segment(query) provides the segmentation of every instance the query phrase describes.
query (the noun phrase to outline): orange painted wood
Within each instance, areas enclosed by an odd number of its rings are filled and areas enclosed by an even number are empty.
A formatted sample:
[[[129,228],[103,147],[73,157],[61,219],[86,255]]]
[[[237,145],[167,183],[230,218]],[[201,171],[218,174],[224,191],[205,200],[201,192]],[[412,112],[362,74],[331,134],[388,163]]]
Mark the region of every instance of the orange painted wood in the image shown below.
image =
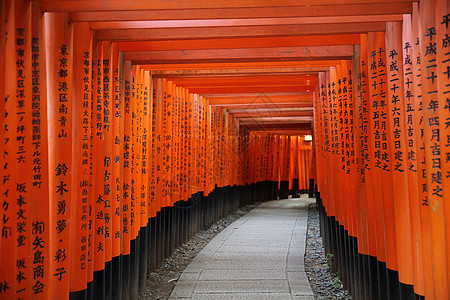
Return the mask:
[[[93,174],[93,196],[94,202],[93,209],[93,213],[94,259],[94,271],[103,270],[105,265],[105,252],[106,248],[105,241],[105,226],[104,217],[105,213],[104,186],[104,170],[105,148],[104,108],[103,107],[104,102],[103,71],[103,61],[104,57],[103,48],[103,42],[97,42],[95,46],[93,63],[94,79],[94,84],[93,89],[94,93],[93,100],[94,104],[92,117],[93,135],[92,143],[93,149],[93,168],[100,171]]]
[[[420,210],[419,188],[420,188],[418,179],[419,175],[419,157],[417,149],[419,142],[420,129],[418,125],[417,115],[415,112],[415,101],[420,100],[414,92],[414,80],[415,82],[413,61],[414,61],[412,32],[411,19],[411,15],[405,15],[403,22],[403,53],[404,103],[406,118],[405,124],[407,132],[407,142],[406,144],[408,153],[407,160],[408,185],[409,193],[409,200],[411,215],[411,223],[413,254],[413,262],[414,290],[416,294],[424,295],[423,247]]]
[[[450,54],[449,48],[450,46],[448,42],[449,32],[447,19],[450,12],[450,6],[449,1],[437,0],[435,12],[436,24],[436,37],[438,41],[442,41],[441,47],[437,47],[437,53],[438,75],[439,76],[438,87],[439,117],[441,122],[445,120],[446,124],[440,123],[441,144],[442,150],[441,154],[442,170],[442,174],[447,174],[442,177],[443,195],[443,199],[450,199],[450,161],[447,156],[447,153],[450,153],[450,146],[448,142],[450,139],[450,131],[448,125],[450,118],[450,98],[449,94],[450,88],[450,62],[449,58]],[[444,231],[446,243],[447,270],[450,270],[450,203],[444,201]],[[448,276],[447,288],[450,296],[450,276]]]
[[[200,70],[216,70],[215,73],[228,72],[234,74],[237,70],[231,71],[229,69],[251,69],[260,68],[275,69],[274,72],[278,70],[288,70],[285,68],[306,67],[327,67],[335,65],[340,62],[337,60],[308,60],[310,61],[272,62],[271,61],[265,62],[218,63],[207,63],[199,65],[197,64],[180,64],[170,65],[166,64],[160,65],[156,64],[142,64],[141,67],[148,70],[152,70],[152,75],[167,74],[167,71],[172,71],[171,74],[180,73],[184,75],[188,72],[190,73],[203,72]],[[257,70],[255,71],[259,72],[261,71]]]
[[[71,12],[71,18],[74,21],[83,21],[87,22],[98,21],[128,21],[151,20],[185,20],[192,19],[196,20],[207,19],[240,18],[266,18],[275,16],[282,17],[321,16],[355,15],[384,14],[395,14],[412,13],[411,3],[405,2],[388,2],[384,3],[366,3],[362,5],[349,4],[333,5],[333,9],[329,9],[328,5],[315,5],[298,7],[294,6],[268,7],[258,7],[218,8],[212,7],[208,9],[175,9],[167,10],[163,12],[156,10],[110,11],[95,12],[89,11]]]
[[[45,15],[47,55],[47,61],[48,113],[49,165],[49,205],[50,215],[48,227],[50,231],[50,254],[53,259],[48,272],[49,296],[65,299],[69,293],[70,263],[67,257],[71,257],[70,222],[71,192],[72,188],[71,177],[74,169],[71,163],[72,145],[72,53],[71,33],[72,29],[68,21],[67,14],[57,13]],[[67,86],[67,88],[59,90],[59,86]],[[58,253],[57,259],[53,258]]]
[[[32,238],[29,242],[42,241],[42,247],[32,247],[31,255],[33,256],[33,262],[32,267],[38,269],[42,267],[49,270],[51,258],[49,243],[50,243],[50,233],[49,218],[49,209],[50,203],[45,199],[49,199],[49,173],[44,171],[49,168],[48,146],[48,133],[46,73],[46,64],[44,16],[41,13],[39,4],[34,2],[32,5],[32,48],[32,71],[38,71],[32,74],[32,86],[40,88],[32,90],[32,104],[36,105],[33,111],[33,118],[32,122],[40,124],[40,138],[36,134],[33,138],[35,142],[33,149],[34,158],[33,163],[33,184],[31,188],[31,197],[30,201],[39,205],[32,205]],[[31,283],[32,295],[38,295],[44,299],[49,297],[50,287],[48,283],[50,279],[50,272],[41,276],[34,276]],[[33,132],[39,132],[36,124],[33,128]],[[43,260],[34,258],[40,254]],[[8,67],[9,62],[7,61],[4,66]],[[3,269],[8,271],[7,266]]]
[[[406,117],[404,91],[402,48],[402,23],[387,23],[386,38],[386,58],[388,89],[388,106],[390,114],[391,148],[391,153],[393,180],[394,200],[396,227],[396,234],[398,258],[399,281],[411,285],[414,283],[412,263],[413,259],[411,221],[411,212],[409,200],[409,195],[407,167],[407,144]]]
[[[72,178],[73,188],[71,192],[73,199],[79,199],[79,201],[73,201],[71,208],[71,227],[70,238],[73,242],[71,246],[71,253],[72,257],[70,267],[70,291],[80,291],[87,288],[88,276],[88,238],[90,233],[88,229],[89,219],[89,206],[92,205],[89,195],[90,168],[89,157],[89,152],[91,133],[91,105],[92,71],[92,50],[93,44],[91,31],[89,29],[89,25],[85,23],[79,23],[74,25],[74,37],[79,42],[74,44],[73,61],[74,70],[73,79],[73,93],[75,101],[73,108],[75,117],[74,122],[73,135],[73,164],[75,167]]]
[[[260,98],[258,94],[254,97],[237,96],[231,97],[208,97],[212,105],[220,105],[245,104],[249,103],[250,104],[270,104],[275,105],[278,103],[289,103],[308,104],[312,103],[312,95],[285,96],[280,96],[267,94]]]
[[[221,49],[246,48],[277,47],[321,46],[322,45],[341,45],[358,44],[359,39],[359,35],[355,34],[346,34],[344,35],[302,36],[302,38],[294,37],[265,37],[258,38],[254,37],[231,39],[209,40],[181,40],[159,41],[140,41],[118,42],[118,49],[121,51],[154,51],[196,49],[216,49],[219,44]]]
[[[190,88],[191,93],[206,94],[222,94],[231,91],[238,93],[242,92],[243,93],[252,93],[256,92],[265,93],[281,92],[285,91],[294,92],[308,92],[312,90],[312,87],[308,86],[299,86],[295,85],[287,86],[280,87],[280,86],[270,86],[239,86],[238,87],[232,86],[221,86],[217,87],[215,86],[195,88]]]
[[[113,78],[111,79],[112,95],[111,99],[112,105],[112,115],[113,139],[111,163],[112,163],[112,170],[111,174],[112,182],[112,194],[111,207],[112,229],[111,234],[113,239],[112,244],[112,256],[115,257],[119,256],[122,252],[122,241],[123,237],[122,226],[123,206],[122,208],[123,192],[123,176],[124,170],[123,166],[124,156],[123,154],[124,136],[124,66],[123,55],[118,53],[116,44],[112,44],[113,57],[112,66]]]
[[[229,27],[217,27],[213,29],[203,28],[196,28],[148,29],[128,29],[106,30],[97,30],[97,37],[99,40],[122,41],[133,41],[138,40],[143,41],[160,40],[199,39],[223,38],[256,37],[285,36],[323,35],[324,34],[347,34],[362,33],[370,31],[381,31],[385,30],[385,23],[381,22],[363,22],[347,24],[345,23],[332,25],[326,24],[287,25],[283,26],[274,25],[250,27],[243,26]]]
[[[436,64],[437,54],[433,50],[434,34],[430,33],[440,20],[436,20],[436,6],[434,1],[423,2],[419,6],[420,11],[419,15],[420,21],[419,36],[421,55],[421,65],[422,103],[424,119],[424,130],[426,173],[428,200],[426,204],[429,213],[431,241],[432,245],[431,251],[434,293],[435,299],[444,299],[449,298],[448,281],[448,269],[446,255],[445,226],[444,214],[445,206],[442,190],[442,180],[438,179],[442,171],[442,161],[441,156],[442,146],[439,144],[441,133],[439,132],[440,122],[446,122],[439,119],[439,109],[436,108],[435,103],[439,106],[438,91],[438,81],[436,77],[439,71]]]
[[[379,49],[375,43],[375,33],[368,33],[367,40],[367,62],[368,70],[367,79],[369,97],[370,119],[369,123],[371,139],[371,151],[369,154],[369,165],[372,172],[373,182],[373,187],[367,191],[368,196],[374,198],[368,198],[368,202],[370,199],[374,208],[376,235],[376,252],[377,260],[384,262],[386,262],[387,258],[385,239],[385,232],[384,201],[375,201],[376,191],[382,191],[380,185],[382,178],[381,169],[381,138],[379,130],[380,122],[379,118],[380,114],[380,109],[379,105],[374,106],[374,102],[379,103],[379,88],[377,89],[379,80],[378,75],[378,60],[376,52]],[[372,69],[372,64],[375,67]]]
[[[6,70],[10,71],[12,76],[4,76],[4,82],[2,98],[2,108],[4,112],[0,118],[2,128],[12,128],[2,133],[0,147],[3,154],[2,161],[5,164],[1,174],[4,179],[1,182],[1,191],[3,199],[3,204],[1,212],[2,222],[2,238],[0,244],[1,249],[0,251],[2,266],[0,273],[0,280],[10,288],[3,290],[1,296],[5,298],[16,298],[15,285],[17,272],[16,259],[16,249],[15,245],[17,238],[17,234],[16,225],[14,221],[16,217],[16,173],[17,153],[15,131],[11,129],[16,127],[16,109],[15,96],[17,93],[16,62],[16,52],[14,39],[5,39],[4,52],[6,56],[2,57],[2,70],[6,75]],[[15,12],[14,1],[3,1],[2,4],[1,20],[2,24],[2,37],[9,35],[15,36]],[[47,243],[43,245],[43,254],[48,256],[49,250],[49,242],[46,238]],[[49,224],[49,220],[48,216],[43,216],[45,224]],[[7,56],[12,59],[6,59]]]
[[[145,29],[168,28],[197,28],[206,27],[211,28],[215,27],[250,26],[285,25],[321,24],[357,23],[366,22],[383,22],[402,21],[402,14],[386,15],[376,15],[368,14],[363,16],[339,16],[313,17],[309,16],[305,17],[287,17],[279,18],[275,17],[267,18],[254,18],[236,19],[232,18],[226,19],[188,20],[162,20],[122,21],[107,21],[91,22],[91,30],[134,29]]]
[[[119,0],[114,1],[110,1],[106,3],[102,1],[92,1],[80,0],[67,2],[59,0],[48,0],[43,3],[43,11],[117,11],[128,10],[132,11],[141,10],[159,10],[188,9],[211,8],[235,8],[242,7],[242,2],[235,0],[217,0],[212,3],[207,0],[197,0],[187,3],[175,1],[169,2],[162,0],[157,0],[150,3],[144,0],[140,0],[129,3],[125,3]],[[260,7],[304,6],[327,5],[354,4],[379,3],[392,3],[385,0],[353,0],[349,1],[341,0],[319,0],[315,1],[305,0],[298,1],[294,0],[289,0],[281,2],[274,0],[263,0],[265,1],[249,0],[244,6],[253,8]],[[409,0],[396,0],[396,2],[412,2]]]
[[[420,46],[419,31],[419,17],[418,4],[414,4],[412,18],[412,40],[417,42],[412,42],[413,81],[412,88],[416,101],[413,101],[413,109],[416,117],[413,120],[413,124],[417,131],[417,142],[416,147],[418,175],[418,188],[420,211],[420,222],[422,234],[423,256],[424,287],[425,295],[434,299],[434,291],[432,269],[432,257],[431,252],[432,247],[430,231],[430,225],[429,210],[426,205],[428,198],[426,172],[425,147],[425,141],[424,128],[425,124],[424,119],[422,77],[421,71],[422,65]]]
[[[126,255],[130,254],[130,242],[132,238],[130,210],[131,200],[131,191],[130,189],[132,177],[131,168],[132,159],[131,154],[132,140],[131,142],[132,124],[132,79],[132,66],[130,61],[124,61],[124,94],[123,98],[124,112],[123,116],[124,120],[123,143],[123,187],[122,204],[121,202],[122,210],[122,254]]]
[[[385,240],[386,250],[386,261],[387,267],[393,270],[398,270],[397,244],[396,235],[396,227],[395,210],[393,190],[393,179],[392,170],[394,170],[393,159],[390,148],[393,146],[390,143],[393,133],[389,131],[390,121],[388,117],[390,113],[388,106],[388,93],[387,70],[386,58],[388,54],[386,55],[385,34],[377,32],[375,35],[375,43],[377,51],[377,57],[378,84],[376,92],[380,95],[378,103],[380,116],[378,120],[380,121],[378,130],[381,137],[381,148],[380,146],[381,155],[382,191],[384,206]]]
[[[30,255],[33,246],[30,242],[32,238],[32,224],[31,220],[32,212],[31,197],[33,177],[27,172],[23,172],[20,170],[32,170],[32,165],[34,149],[32,137],[33,133],[32,128],[32,107],[26,103],[28,99],[31,99],[32,91],[32,55],[31,51],[32,43],[31,31],[32,21],[31,6],[29,2],[25,1],[15,1],[14,5],[15,15],[15,31],[12,36],[16,39],[16,56],[17,62],[23,62],[16,65],[16,84],[17,92],[15,99],[17,104],[16,111],[16,125],[10,128],[15,132],[15,138],[17,142],[15,151],[17,156],[17,160],[15,165],[17,173],[16,194],[17,199],[16,216],[11,221],[15,219],[15,225],[17,233],[17,237],[15,245],[16,251],[15,289],[17,292],[17,297],[31,297],[32,293],[32,261]],[[24,41],[21,43],[17,41]]]
[[[331,46],[283,47],[249,48],[247,49],[222,49],[190,50],[138,51],[129,51],[124,54],[125,58],[139,64],[182,64],[192,62],[198,63],[213,62],[234,62],[263,61],[269,59],[272,61],[305,60],[323,59],[328,60],[341,59],[349,59],[353,54],[353,46],[349,45],[333,45]]]

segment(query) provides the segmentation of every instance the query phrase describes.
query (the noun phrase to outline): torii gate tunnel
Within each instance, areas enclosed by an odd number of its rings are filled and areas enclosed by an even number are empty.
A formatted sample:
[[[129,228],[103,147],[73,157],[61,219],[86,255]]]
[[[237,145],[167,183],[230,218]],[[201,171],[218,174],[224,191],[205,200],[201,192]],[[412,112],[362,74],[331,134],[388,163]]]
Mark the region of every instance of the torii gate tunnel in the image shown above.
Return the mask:
[[[448,0],[284,0],[217,0],[167,1],[1,0],[0,13],[0,299],[134,299],[144,287],[148,271],[156,269],[164,258],[197,232],[246,204],[306,193],[315,194],[320,208],[321,230],[326,250],[334,255],[344,283],[355,299],[450,299],[450,4]]]

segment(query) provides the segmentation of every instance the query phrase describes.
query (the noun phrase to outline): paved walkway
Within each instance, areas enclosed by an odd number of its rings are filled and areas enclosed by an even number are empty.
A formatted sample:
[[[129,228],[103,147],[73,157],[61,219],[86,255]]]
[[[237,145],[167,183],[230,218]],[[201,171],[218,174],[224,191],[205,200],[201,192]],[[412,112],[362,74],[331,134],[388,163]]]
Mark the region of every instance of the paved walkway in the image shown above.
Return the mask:
[[[234,222],[215,237],[192,261],[180,277],[170,299],[209,299],[213,300],[228,299],[290,299],[299,300],[314,299],[308,280],[304,271],[304,257],[307,221],[307,210],[309,203],[314,203],[315,199],[298,198],[293,199],[265,202]]]

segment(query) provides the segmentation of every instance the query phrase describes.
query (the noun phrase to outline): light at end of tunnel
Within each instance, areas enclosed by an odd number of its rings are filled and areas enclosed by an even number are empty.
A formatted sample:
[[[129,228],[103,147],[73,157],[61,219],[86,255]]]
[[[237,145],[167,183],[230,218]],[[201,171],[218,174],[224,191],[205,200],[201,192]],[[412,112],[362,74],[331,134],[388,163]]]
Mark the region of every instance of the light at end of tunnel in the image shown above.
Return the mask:
[[[305,135],[305,137],[304,135],[305,141],[312,141],[312,135]]]

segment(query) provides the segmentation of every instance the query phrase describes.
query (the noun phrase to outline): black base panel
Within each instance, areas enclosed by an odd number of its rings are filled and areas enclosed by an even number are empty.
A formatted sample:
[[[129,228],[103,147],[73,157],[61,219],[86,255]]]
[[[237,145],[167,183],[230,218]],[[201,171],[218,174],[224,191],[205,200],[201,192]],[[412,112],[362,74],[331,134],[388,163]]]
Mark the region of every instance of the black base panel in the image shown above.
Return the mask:
[[[401,283],[398,276],[398,271],[392,270],[387,267],[385,262],[379,261],[375,257],[358,253],[358,247],[357,238],[350,236],[343,226],[339,224],[333,216],[328,216],[316,187],[315,193],[319,211],[320,231],[323,241],[326,253],[333,254],[333,267],[335,272],[339,271],[341,279],[345,288],[348,289],[354,299],[383,300],[395,300],[424,299],[423,295],[418,295],[414,293],[414,289],[412,285]]]

